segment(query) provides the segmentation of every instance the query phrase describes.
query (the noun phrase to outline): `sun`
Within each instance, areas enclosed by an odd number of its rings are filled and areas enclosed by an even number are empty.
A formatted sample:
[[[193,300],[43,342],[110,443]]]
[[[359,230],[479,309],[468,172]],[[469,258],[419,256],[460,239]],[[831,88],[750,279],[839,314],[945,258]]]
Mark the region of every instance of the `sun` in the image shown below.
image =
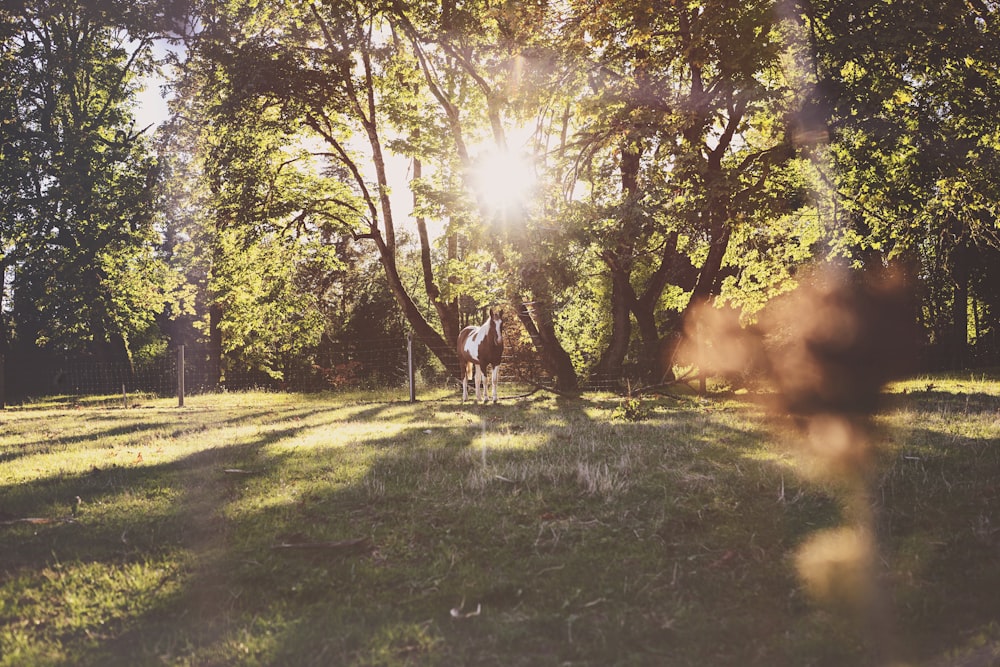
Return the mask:
[[[481,205],[493,212],[517,210],[524,207],[532,196],[536,181],[535,167],[527,155],[520,155],[513,152],[494,149],[482,153],[475,159],[472,171],[472,186],[475,194]]]

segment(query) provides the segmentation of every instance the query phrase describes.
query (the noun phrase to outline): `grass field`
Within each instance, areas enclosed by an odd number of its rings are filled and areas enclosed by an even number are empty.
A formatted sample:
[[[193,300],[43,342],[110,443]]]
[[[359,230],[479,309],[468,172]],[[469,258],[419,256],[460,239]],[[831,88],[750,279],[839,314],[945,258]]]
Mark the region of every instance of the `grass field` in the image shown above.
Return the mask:
[[[804,593],[796,574],[795,552],[813,533],[842,524],[845,504],[839,484],[803,477],[799,461],[754,405],[740,397],[643,399],[635,420],[621,419],[620,400],[607,394],[568,399],[540,393],[490,406],[461,405],[454,395],[429,396],[414,404],[375,394],[326,396],[249,393],[189,397],[183,409],[172,400],[37,403],[5,410],[0,420],[0,665],[874,665],[863,627],[840,605],[819,603]],[[996,664],[1000,642],[1000,382],[993,377],[918,379],[893,386],[883,416],[874,492],[886,585],[903,653],[911,665]]]

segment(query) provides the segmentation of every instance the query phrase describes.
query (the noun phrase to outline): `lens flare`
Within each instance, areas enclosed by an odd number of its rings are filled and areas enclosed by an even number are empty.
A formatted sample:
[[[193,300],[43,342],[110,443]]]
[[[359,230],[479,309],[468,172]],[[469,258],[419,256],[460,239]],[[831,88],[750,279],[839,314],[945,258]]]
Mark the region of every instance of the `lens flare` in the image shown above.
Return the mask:
[[[492,212],[517,210],[524,207],[531,197],[536,181],[534,166],[527,157],[507,151],[491,151],[483,154],[477,159],[472,171],[472,185],[479,203]]]
[[[832,604],[845,604],[856,607],[869,603],[873,591],[870,579],[873,570],[874,548],[871,536],[865,531],[854,527],[841,527],[818,532],[813,535],[799,548],[795,558],[796,568],[809,594],[819,601]]]

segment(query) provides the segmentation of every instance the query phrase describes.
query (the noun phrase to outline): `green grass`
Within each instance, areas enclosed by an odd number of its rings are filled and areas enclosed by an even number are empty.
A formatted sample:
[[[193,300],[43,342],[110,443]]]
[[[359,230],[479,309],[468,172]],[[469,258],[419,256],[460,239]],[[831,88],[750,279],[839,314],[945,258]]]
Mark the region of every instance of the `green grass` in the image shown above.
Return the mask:
[[[455,395],[435,395],[413,404],[371,394],[328,396],[247,393],[189,397],[183,409],[170,400],[143,398],[126,409],[113,398],[85,403],[55,401],[7,409],[0,420],[0,665],[872,665],[863,630],[848,616],[810,600],[797,581],[793,555],[807,537],[843,521],[843,501],[837,485],[800,478],[798,463],[753,404],[738,399],[642,399],[634,420],[621,418],[621,400],[610,395],[568,399],[541,394],[489,406],[461,405]],[[883,440],[875,494],[889,589],[906,656],[916,664],[993,648],[1000,637],[1000,385],[995,378],[936,378],[894,384],[880,422]]]

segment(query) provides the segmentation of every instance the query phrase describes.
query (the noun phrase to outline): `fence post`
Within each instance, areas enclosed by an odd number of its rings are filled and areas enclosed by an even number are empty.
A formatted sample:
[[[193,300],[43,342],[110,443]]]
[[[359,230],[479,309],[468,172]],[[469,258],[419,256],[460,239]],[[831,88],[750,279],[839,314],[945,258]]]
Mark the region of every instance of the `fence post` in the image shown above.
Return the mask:
[[[5,386],[5,355],[0,352],[0,409],[5,409],[6,405]]]
[[[413,351],[413,333],[409,332],[407,336],[408,370],[409,394],[409,402],[414,403],[416,400],[415,387],[415,375]]]
[[[178,346],[177,355],[177,385],[178,407],[184,407],[185,386],[184,383],[185,367],[184,346],[183,344]]]

